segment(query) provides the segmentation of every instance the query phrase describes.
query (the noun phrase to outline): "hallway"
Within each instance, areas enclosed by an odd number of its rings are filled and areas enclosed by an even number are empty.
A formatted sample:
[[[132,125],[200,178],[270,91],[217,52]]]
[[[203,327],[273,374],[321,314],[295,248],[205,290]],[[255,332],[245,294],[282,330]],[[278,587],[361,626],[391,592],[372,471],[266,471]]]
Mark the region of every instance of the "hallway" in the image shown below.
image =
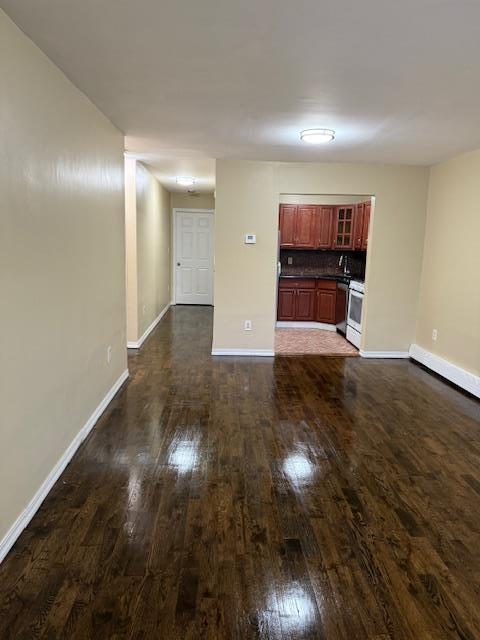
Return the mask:
[[[130,379],[115,398],[0,568],[0,636],[2,640],[40,638],[224,639],[279,638],[373,639],[479,638],[478,588],[480,573],[479,531],[480,457],[479,404],[408,361],[310,357],[244,358],[211,358],[212,309],[208,307],[172,307],[141,350],[129,356]]]

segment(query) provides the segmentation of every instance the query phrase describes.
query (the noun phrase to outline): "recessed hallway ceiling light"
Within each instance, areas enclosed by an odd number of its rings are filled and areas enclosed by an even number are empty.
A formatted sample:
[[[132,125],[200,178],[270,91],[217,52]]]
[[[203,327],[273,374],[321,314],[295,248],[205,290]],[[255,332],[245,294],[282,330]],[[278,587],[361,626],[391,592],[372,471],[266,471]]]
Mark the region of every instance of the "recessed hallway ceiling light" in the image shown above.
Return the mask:
[[[183,186],[191,186],[195,184],[195,180],[193,177],[189,176],[178,176],[176,179],[176,183]]]
[[[311,129],[303,130],[300,134],[301,140],[310,144],[319,144],[326,143],[332,141],[335,137],[335,131],[329,129],[325,129]]]

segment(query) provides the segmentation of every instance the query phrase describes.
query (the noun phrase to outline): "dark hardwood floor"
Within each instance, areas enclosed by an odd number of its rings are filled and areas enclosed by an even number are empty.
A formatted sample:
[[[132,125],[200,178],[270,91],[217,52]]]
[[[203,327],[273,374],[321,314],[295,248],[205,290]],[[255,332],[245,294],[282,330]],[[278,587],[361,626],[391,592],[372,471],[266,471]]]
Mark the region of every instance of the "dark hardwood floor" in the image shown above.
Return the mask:
[[[480,404],[409,362],[317,357],[211,358],[211,309],[178,306],[170,311],[140,352],[130,357],[131,379],[116,397],[0,568],[0,639],[35,638],[173,640],[177,638],[244,639],[467,639],[480,639]]]

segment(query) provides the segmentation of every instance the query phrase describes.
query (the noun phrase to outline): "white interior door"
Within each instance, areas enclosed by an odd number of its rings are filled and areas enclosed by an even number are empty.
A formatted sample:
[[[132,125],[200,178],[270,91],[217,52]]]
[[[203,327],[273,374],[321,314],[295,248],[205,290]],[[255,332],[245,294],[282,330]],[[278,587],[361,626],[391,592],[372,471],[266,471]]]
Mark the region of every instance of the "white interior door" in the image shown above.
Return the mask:
[[[179,304],[192,304],[213,305],[213,226],[214,216],[212,212],[200,212],[176,211],[175,227],[176,231],[175,246],[175,302]]]

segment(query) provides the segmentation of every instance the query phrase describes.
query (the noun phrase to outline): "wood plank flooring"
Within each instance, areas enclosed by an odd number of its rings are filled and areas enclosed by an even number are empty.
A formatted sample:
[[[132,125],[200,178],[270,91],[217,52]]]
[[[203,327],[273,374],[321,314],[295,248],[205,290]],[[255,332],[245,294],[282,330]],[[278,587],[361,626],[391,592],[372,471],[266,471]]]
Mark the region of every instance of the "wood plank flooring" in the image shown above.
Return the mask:
[[[318,357],[218,358],[210,357],[212,314],[209,308],[175,307],[168,314],[142,349],[130,358],[131,377],[87,439],[5,561],[0,566],[0,639],[53,639],[301,639],[480,639],[480,405],[410,362]]]

